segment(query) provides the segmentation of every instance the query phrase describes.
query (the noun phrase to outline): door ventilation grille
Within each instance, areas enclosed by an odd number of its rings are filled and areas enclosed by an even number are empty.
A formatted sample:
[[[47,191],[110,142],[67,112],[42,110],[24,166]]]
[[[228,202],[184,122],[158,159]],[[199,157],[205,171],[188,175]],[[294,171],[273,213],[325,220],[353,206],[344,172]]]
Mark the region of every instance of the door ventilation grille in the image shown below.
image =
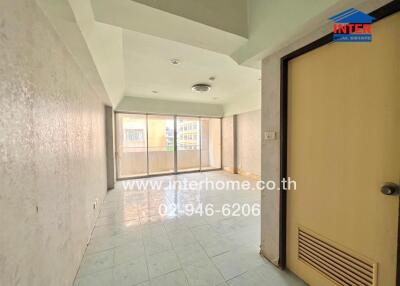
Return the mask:
[[[316,270],[334,282],[338,285],[349,286],[376,286],[376,264],[368,262],[365,259],[349,253],[331,244],[303,229],[298,229],[298,259],[311,266]]]

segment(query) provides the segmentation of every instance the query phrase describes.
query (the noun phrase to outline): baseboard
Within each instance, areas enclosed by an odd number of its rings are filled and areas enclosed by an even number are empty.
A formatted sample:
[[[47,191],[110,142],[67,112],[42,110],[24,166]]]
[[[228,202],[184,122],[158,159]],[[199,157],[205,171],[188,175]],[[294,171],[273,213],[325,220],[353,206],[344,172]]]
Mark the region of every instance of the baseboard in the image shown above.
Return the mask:
[[[235,173],[234,170],[234,168],[232,167],[224,167],[223,170],[231,173]]]
[[[241,176],[249,178],[255,180],[260,180],[261,178],[261,176],[241,169],[238,169],[238,174],[242,175]]]
[[[261,176],[250,172],[244,171],[246,170],[238,169],[235,173],[235,171],[233,167],[224,167],[223,170],[228,172],[231,173],[235,174],[236,173],[242,175],[240,176],[246,177],[250,179],[257,180],[261,180]]]

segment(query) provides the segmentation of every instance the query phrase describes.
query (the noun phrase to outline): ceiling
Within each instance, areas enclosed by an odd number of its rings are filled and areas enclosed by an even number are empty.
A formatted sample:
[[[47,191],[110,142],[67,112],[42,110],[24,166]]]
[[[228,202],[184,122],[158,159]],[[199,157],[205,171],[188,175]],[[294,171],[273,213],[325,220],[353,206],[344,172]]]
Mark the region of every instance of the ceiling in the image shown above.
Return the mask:
[[[225,0],[217,1],[205,0],[201,2],[192,0],[170,0],[166,6],[165,1],[98,0],[90,2],[94,22],[108,25],[122,30],[122,49],[121,53],[123,65],[124,87],[123,95],[157,99],[224,104],[236,96],[261,96],[260,70],[237,64],[229,55],[246,43],[247,21],[246,1],[240,0]],[[198,83],[209,83],[212,87],[211,92],[205,93],[198,93],[191,90],[191,86]],[[225,9],[225,17],[220,17],[219,12],[226,7],[231,9]],[[171,64],[171,59],[179,59],[180,64],[176,65]],[[215,81],[210,81],[209,77],[214,77]],[[120,70],[116,73],[121,74]]]
[[[235,104],[240,105],[248,104],[260,107],[261,97],[260,64],[262,59],[285,45],[315,28],[312,23],[318,17],[324,19],[341,9],[350,2],[356,2],[361,0],[340,1],[336,0],[191,0],[36,0],[49,17],[78,63],[96,89],[107,94],[111,104],[116,107],[124,96],[156,99],[229,105]],[[197,83],[208,83],[212,85],[211,93],[203,94],[192,92],[191,86]],[[180,65],[171,65],[170,59],[180,59]],[[215,77],[215,81],[210,81],[209,77]]]
[[[124,30],[123,35],[124,63],[125,77],[125,95],[151,98],[213,103],[226,103],[233,97],[242,95],[253,96],[261,95],[260,70],[238,65],[233,59],[226,55],[170,40],[160,38],[145,34]],[[191,90],[192,85],[197,83],[207,83],[213,86],[210,93],[198,93]],[[180,59],[180,64],[175,65],[171,64],[170,59]],[[208,79],[214,77],[214,81]]]

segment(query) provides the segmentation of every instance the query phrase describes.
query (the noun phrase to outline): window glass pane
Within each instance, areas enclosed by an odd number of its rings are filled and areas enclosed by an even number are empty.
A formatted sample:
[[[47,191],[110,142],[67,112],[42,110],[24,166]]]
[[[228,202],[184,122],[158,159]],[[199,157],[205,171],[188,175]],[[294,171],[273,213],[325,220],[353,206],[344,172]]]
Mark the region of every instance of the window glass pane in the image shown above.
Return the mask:
[[[143,176],[147,175],[147,140],[146,119],[146,115],[132,114],[126,114],[116,113],[116,121],[117,125],[116,132],[117,166],[117,177],[122,178],[139,176]]]
[[[200,146],[199,137],[200,129],[199,127],[200,123],[198,118],[190,117],[177,117],[177,167],[178,171],[185,171],[200,170]]]
[[[149,168],[149,174],[155,174],[170,173],[174,172],[174,117],[172,116],[148,115],[148,135]]]

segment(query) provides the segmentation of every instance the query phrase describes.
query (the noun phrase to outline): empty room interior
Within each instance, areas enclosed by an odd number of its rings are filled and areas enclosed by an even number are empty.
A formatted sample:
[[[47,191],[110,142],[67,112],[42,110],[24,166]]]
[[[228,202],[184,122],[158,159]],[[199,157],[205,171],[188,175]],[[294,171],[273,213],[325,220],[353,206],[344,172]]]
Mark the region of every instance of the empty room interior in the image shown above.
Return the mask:
[[[399,213],[400,200],[400,1],[372,0],[88,0],[0,0],[0,254],[0,286],[288,286],[400,286]]]

